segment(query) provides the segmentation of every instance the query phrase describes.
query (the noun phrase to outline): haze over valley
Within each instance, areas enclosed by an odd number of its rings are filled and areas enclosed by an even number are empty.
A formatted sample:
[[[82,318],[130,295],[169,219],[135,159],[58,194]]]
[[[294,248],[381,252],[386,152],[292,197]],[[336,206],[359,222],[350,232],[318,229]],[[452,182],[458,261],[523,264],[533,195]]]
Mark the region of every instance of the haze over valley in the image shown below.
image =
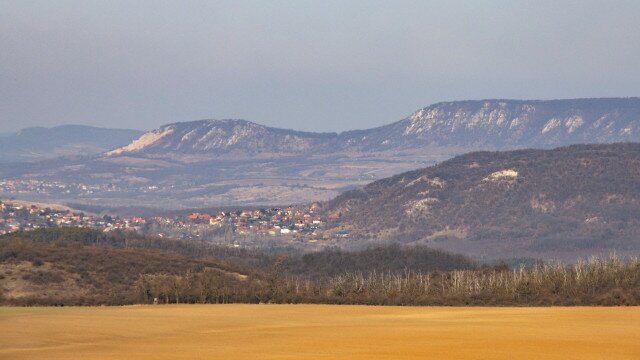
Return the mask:
[[[6,197],[118,207],[137,206],[166,209],[243,205],[286,205],[328,200],[347,190],[402,172],[432,165],[460,154],[476,150],[505,150],[527,148],[550,148],[585,142],[596,143],[637,141],[640,133],[640,99],[636,98],[543,101],[491,100],[438,103],[416,111],[406,118],[382,127],[338,133],[314,133],[268,127],[244,120],[206,120],[169,124],[143,134],[139,138],[96,154],[79,147],[75,154],[83,157],[0,165],[0,194]],[[55,135],[37,142],[39,146],[53,148],[47,141],[59,141]],[[113,143],[123,138],[100,135]],[[50,151],[39,159],[51,156]]]

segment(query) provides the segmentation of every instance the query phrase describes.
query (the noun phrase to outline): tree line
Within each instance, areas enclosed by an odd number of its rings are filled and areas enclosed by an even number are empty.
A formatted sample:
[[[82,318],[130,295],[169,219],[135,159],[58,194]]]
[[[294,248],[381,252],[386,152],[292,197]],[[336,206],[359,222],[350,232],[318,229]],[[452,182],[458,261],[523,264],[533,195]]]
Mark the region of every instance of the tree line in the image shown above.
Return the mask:
[[[136,283],[134,301],[141,303],[152,303],[155,298],[163,303],[315,303],[338,304],[394,305],[511,306],[640,305],[640,259],[636,258],[624,261],[614,255],[608,258],[595,257],[572,265],[559,264],[537,264],[530,268],[521,267],[516,269],[500,267],[465,270],[437,271],[424,273],[408,270],[401,272],[348,272],[333,276],[311,278],[284,274],[281,263],[276,263],[271,271],[262,278],[232,279],[216,276],[216,270],[207,270],[197,273],[188,273],[180,275],[143,275]]]
[[[527,305],[640,305],[640,262],[639,258],[623,259],[613,256],[606,258],[597,257],[571,264],[534,262],[527,267],[502,264],[482,265],[463,257],[419,246],[384,245],[358,251],[329,249],[315,253],[301,254],[294,251],[263,251],[202,244],[186,241],[152,238],[126,233],[104,233],[92,230],[71,228],[36,231],[0,236],[0,302],[16,305],[109,305],[165,303],[306,303],[396,305]],[[16,284],[28,284],[21,291],[13,292]]]

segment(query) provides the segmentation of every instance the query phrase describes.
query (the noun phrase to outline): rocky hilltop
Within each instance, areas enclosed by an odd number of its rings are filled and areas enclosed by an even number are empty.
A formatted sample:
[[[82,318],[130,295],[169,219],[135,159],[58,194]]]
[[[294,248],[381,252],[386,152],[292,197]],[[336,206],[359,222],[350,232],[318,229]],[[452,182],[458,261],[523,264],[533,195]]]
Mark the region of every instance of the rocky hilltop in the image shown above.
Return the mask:
[[[375,130],[369,136],[368,146],[406,147],[427,144],[436,144],[445,146],[458,145],[470,145],[480,148],[501,150],[519,148],[550,148],[579,143],[600,143],[634,141],[640,140],[640,98],[605,98],[599,99],[554,100],[544,101],[500,100],[459,101],[438,103],[417,111],[407,118]]]
[[[244,120],[224,119],[226,120],[202,120],[169,124],[144,134],[139,138],[128,145],[108,152],[109,156],[134,153],[162,153],[169,152],[192,153],[208,153],[219,154],[234,151],[252,153],[264,151],[276,153],[300,153],[326,147],[326,140],[335,140],[335,133],[313,133],[267,127]]]
[[[461,101],[439,103],[419,110],[404,119],[382,127],[338,133],[313,133],[267,127],[244,120],[205,120],[170,124],[145,134],[130,144],[107,153],[111,156],[126,154],[155,154],[167,152],[221,154],[233,151],[249,153],[265,152],[290,154],[321,153],[344,151],[374,152],[430,146],[501,150],[520,148],[550,148],[580,143],[599,143],[633,141],[640,141],[640,98],[554,100],[546,101],[496,100]]]

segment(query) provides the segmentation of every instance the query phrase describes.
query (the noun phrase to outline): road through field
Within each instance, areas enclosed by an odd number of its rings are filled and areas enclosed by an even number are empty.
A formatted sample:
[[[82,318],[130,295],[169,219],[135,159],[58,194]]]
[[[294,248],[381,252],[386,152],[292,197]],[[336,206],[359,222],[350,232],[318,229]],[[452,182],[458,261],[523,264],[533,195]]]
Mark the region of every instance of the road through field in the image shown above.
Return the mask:
[[[640,359],[640,308],[484,308],[384,307],[310,305],[159,305],[151,306],[64,308],[0,308],[0,359],[448,359]]]

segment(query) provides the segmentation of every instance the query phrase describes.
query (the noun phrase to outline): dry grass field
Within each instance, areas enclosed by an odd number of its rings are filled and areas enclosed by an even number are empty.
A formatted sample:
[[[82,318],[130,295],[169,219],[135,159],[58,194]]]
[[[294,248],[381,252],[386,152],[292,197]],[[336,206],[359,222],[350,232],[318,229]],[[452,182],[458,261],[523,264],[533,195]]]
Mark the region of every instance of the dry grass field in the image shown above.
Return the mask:
[[[0,308],[0,359],[282,359],[537,359],[640,359],[640,308],[439,308],[306,305],[169,305],[165,306],[148,306],[65,308]]]

